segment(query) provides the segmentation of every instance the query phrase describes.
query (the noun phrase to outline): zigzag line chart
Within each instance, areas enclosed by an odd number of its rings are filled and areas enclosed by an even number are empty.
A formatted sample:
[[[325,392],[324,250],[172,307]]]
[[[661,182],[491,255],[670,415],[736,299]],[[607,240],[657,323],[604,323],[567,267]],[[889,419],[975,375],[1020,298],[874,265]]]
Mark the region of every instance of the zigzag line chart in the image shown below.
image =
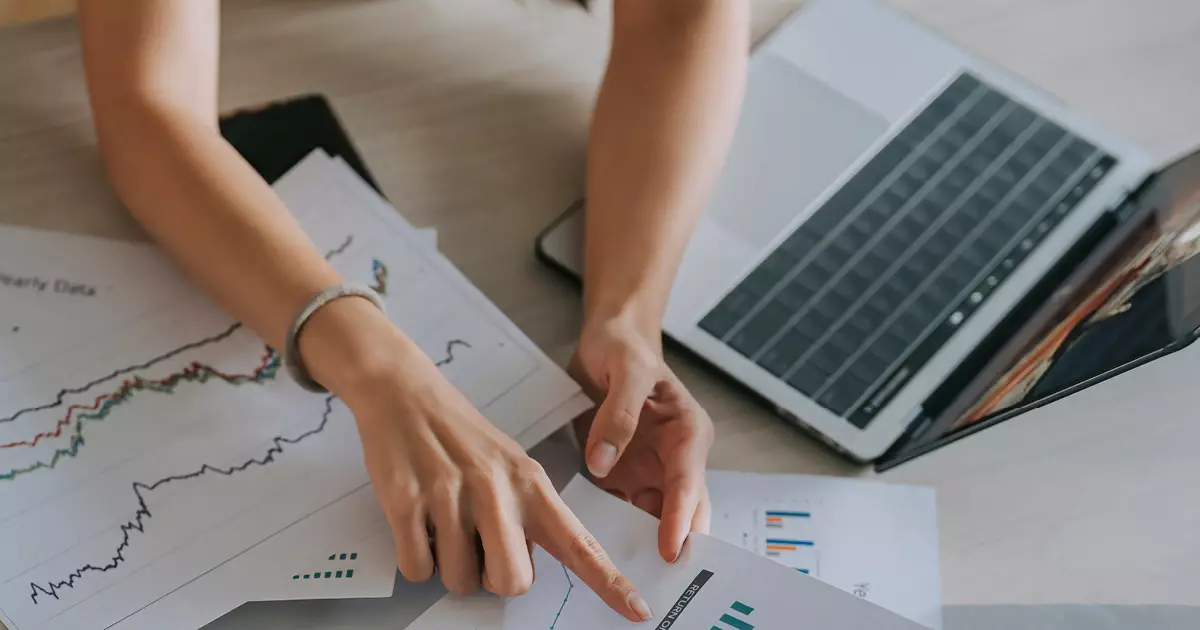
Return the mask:
[[[0,419],[0,423],[12,423],[30,414],[67,407],[51,429],[40,431],[31,437],[0,444],[0,451],[34,447],[43,441],[61,437],[66,428],[70,427],[68,447],[56,449],[50,458],[0,473],[0,482],[16,480],[23,475],[40,470],[53,470],[63,459],[77,457],[86,443],[84,427],[103,421],[121,410],[126,403],[145,396],[172,395],[180,385],[187,383],[201,385],[214,382],[235,386],[264,384],[275,379],[279,373],[280,357],[272,348],[264,347],[257,365],[252,370],[224,371],[198,361],[190,361],[180,369],[160,378],[144,378],[139,373],[195,350],[227,341],[243,327],[235,322],[217,333],[179,346],[148,360],[116,370],[78,386],[64,388],[49,402],[21,409]],[[35,606],[48,597],[57,600],[64,589],[71,589],[89,574],[113,571],[126,562],[126,553],[139,535],[145,534],[155,511],[150,499],[157,490],[207,476],[230,476],[274,463],[287,449],[323,433],[333,412],[334,396],[325,397],[323,413],[315,426],[295,434],[273,436],[266,451],[235,465],[202,464],[192,471],[164,476],[153,481],[135,481],[130,484],[137,505],[133,516],[119,526],[120,540],[107,561],[84,563],[61,578],[30,582],[30,598]],[[125,376],[114,390],[97,396],[88,403],[67,404],[69,398]],[[382,295],[387,295],[388,266],[378,259],[372,259],[373,288]],[[472,348],[464,339],[451,339],[445,343],[443,357],[434,362],[440,367],[451,364],[459,350]],[[329,259],[348,250],[354,239],[349,235],[341,245],[325,256]]]
[[[103,420],[118,406],[140,392],[171,394],[179,384],[188,383],[206,384],[212,378],[230,385],[261,384],[276,377],[280,366],[279,356],[272,348],[266,347],[261,362],[254,370],[244,374],[228,373],[198,362],[192,362],[183,369],[160,379],[144,379],[134,373],[146,370],[187,352],[226,341],[243,328],[240,322],[231,325],[219,333],[185,344],[136,365],[124,367],[77,387],[65,388],[59,391],[54,401],[40,405],[21,409],[6,417],[0,418],[0,423],[12,422],[27,414],[53,409],[62,406],[69,395],[83,393],[92,388],[125,375],[135,374],[128,378],[114,391],[97,396],[90,404],[71,404],[64,415],[55,424],[54,429],[41,432],[31,438],[0,444],[0,450],[36,446],[44,439],[61,437],[63,428],[74,425],[67,448],[58,448],[49,459],[0,472],[0,481],[13,480],[20,476],[37,471],[54,469],[64,458],[76,457],[86,442],[83,433],[85,425]],[[384,296],[387,291],[387,265],[374,258],[372,266],[374,281],[372,288]],[[345,252],[353,242],[353,235],[348,235],[340,246],[325,254],[326,261]]]
[[[169,395],[182,383],[204,384],[214,378],[230,385],[258,384],[276,377],[280,363],[278,355],[269,348],[265,351],[261,364],[248,374],[229,374],[198,362],[193,362],[180,371],[161,379],[149,380],[136,376],[126,379],[116,391],[98,396],[88,405],[77,404],[69,406],[67,413],[56,424],[56,430],[39,433],[33,439],[0,444],[0,449],[36,446],[42,438],[60,436],[63,428],[74,421],[69,447],[57,449],[49,461],[39,461],[29,465],[0,472],[0,481],[10,480],[35,471],[55,468],[64,457],[76,457],[85,443],[83,432],[85,425],[105,420],[115,408],[141,392],[150,392]],[[226,337],[215,336],[208,338],[214,343]],[[77,415],[75,411],[87,411]]]
[[[560,565],[562,569],[567,582],[567,589],[564,594],[562,602],[557,611],[554,618],[549,627],[548,630],[556,630],[556,626],[569,600],[574,587],[574,583],[572,579],[569,571],[565,565]]]
[[[20,409],[10,415],[0,417],[0,424],[11,423],[25,415],[57,408],[62,406],[68,396],[84,393],[93,388],[123,376],[148,369],[187,352],[227,340],[242,328],[242,323],[236,322],[214,335],[187,343],[143,362],[117,369],[105,375],[78,386],[61,389],[56,395],[54,400],[44,404]],[[382,293],[386,292],[386,285],[381,282],[381,278],[386,281],[386,267],[376,259],[374,271],[376,279],[376,290]],[[346,251],[354,241],[353,235],[348,235],[338,247],[325,253],[325,260],[330,260]],[[23,442],[33,445],[42,437],[46,437],[50,432],[45,432]],[[69,422],[71,410],[69,407],[67,416],[58,424],[58,428]],[[23,443],[14,443],[13,445],[23,445]]]
[[[151,493],[169,484],[198,478],[208,474],[223,476],[231,476],[255,466],[266,466],[276,461],[276,456],[283,454],[286,446],[295,445],[324,431],[328,424],[335,397],[331,395],[324,399],[324,409],[319,423],[313,428],[292,437],[277,436],[271,440],[273,444],[261,457],[250,459],[240,464],[224,468],[217,467],[206,464],[192,472],[165,477],[149,483],[134,482],[131,487],[139,505],[133,518],[120,526],[122,538],[110,560],[101,566],[89,563],[78,567],[65,578],[48,582],[44,584],[30,583],[30,596],[34,604],[39,603],[39,597],[43,595],[58,599],[61,589],[73,588],[78,580],[93,572],[107,572],[118,568],[125,560],[124,554],[129,547],[134,532],[144,534],[146,529],[146,519],[152,518],[153,514],[147,502],[146,494]],[[455,348],[471,348],[470,343],[460,339],[452,339],[446,343],[446,355],[435,363],[440,368],[455,361]]]

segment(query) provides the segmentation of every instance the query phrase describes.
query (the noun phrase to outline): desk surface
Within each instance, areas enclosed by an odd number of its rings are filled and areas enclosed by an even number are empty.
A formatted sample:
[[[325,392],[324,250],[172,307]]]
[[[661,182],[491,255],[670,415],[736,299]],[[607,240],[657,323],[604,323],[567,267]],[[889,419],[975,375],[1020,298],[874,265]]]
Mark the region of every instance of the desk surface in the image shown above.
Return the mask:
[[[578,292],[534,261],[533,237],[581,192],[587,117],[607,52],[607,2],[586,14],[563,0],[368,1],[364,2],[244,0],[224,3],[221,102],[226,109],[317,90],[329,96],[390,199],[414,224],[438,227],[440,246],[486,294],[554,358],[566,361],[578,324]],[[946,604],[1075,602],[1197,604],[1193,566],[1200,566],[1199,424],[1190,417],[1200,398],[1191,386],[1200,348],[1124,375],[1108,386],[1024,416],[888,473],[882,479],[936,486],[939,494],[943,591]],[[1166,160],[1200,141],[1200,3],[1185,0],[898,0],[901,5],[975,50],[1006,64]],[[145,238],[108,190],[94,145],[73,21],[58,20],[0,30],[0,144],[0,222],[126,239]],[[719,432],[712,467],[853,475],[866,473],[840,460],[689,359],[669,358],[710,411]],[[797,5],[796,1],[755,1],[755,33],[761,35]]]

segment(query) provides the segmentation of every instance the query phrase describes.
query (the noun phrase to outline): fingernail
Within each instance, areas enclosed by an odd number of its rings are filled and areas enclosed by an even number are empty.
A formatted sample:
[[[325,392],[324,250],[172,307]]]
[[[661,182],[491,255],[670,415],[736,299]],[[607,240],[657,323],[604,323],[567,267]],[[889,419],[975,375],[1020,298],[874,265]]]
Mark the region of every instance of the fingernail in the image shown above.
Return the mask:
[[[653,614],[648,604],[637,592],[630,594],[628,601],[630,608],[644,621],[649,621]]]
[[[593,449],[593,453],[589,463],[589,468],[593,475],[600,477],[607,476],[616,463],[617,451],[616,446],[608,442],[602,442]]]

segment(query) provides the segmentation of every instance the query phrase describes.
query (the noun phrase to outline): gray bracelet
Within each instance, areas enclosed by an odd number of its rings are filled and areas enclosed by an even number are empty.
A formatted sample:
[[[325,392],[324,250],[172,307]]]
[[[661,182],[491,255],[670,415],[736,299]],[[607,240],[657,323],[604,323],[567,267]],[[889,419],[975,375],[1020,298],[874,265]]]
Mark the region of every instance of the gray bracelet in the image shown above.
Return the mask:
[[[331,286],[317,293],[302,307],[293,320],[287,334],[286,345],[282,358],[285,366],[294,381],[305,390],[318,393],[328,392],[326,388],[312,378],[304,365],[298,349],[298,338],[304,326],[312,315],[318,310],[331,302],[344,297],[358,297],[367,299],[382,311],[386,312],[385,305],[376,291],[365,285],[354,283],[344,283]]]

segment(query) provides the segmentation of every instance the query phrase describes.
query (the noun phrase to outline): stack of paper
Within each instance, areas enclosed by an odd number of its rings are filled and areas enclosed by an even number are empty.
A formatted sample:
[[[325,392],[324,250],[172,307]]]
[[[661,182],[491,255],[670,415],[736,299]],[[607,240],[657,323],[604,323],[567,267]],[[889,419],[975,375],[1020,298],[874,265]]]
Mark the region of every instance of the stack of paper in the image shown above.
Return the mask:
[[[935,630],[942,627],[936,503],[933,488],[887,484],[861,480],[809,475],[766,475],[727,471],[709,471],[708,484],[713,507],[712,536],[751,551],[879,605]]]
[[[713,628],[719,630],[750,630],[754,628],[809,628],[851,630],[920,630],[916,623],[802,573],[709,536],[691,535],[678,562],[666,565],[657,555],[656,520],[578,478],[562,493],[564,499],[632,581],[638,586],[653,610],[652,624],[633,624],[616,615],[572,573],[540,549],[535,551],[535,583],[529,594],[507,601],[484,597],[443,599],[411,626],[411,630],[608,630],[612,628]]]
[[[0,575],[0,615],[12,630],[44,628],[197,628],[245,602],[266,599],[383,596],[390,595],[395,574],[394,546],[367,482],[353,420],[337,399],[303,392],[280,373],[279,357],[190,286],[158,252],[74,237],[40,234],[37,245],[11,232],[0,250]],[[576,385],[368,187],[343,165],[316,153],[277,184],[276,189],[314,241],[347,278],[368,282],[384,293],[393,319],[442,366],[444,373],[494,423],[529,447],[590,406]]]

